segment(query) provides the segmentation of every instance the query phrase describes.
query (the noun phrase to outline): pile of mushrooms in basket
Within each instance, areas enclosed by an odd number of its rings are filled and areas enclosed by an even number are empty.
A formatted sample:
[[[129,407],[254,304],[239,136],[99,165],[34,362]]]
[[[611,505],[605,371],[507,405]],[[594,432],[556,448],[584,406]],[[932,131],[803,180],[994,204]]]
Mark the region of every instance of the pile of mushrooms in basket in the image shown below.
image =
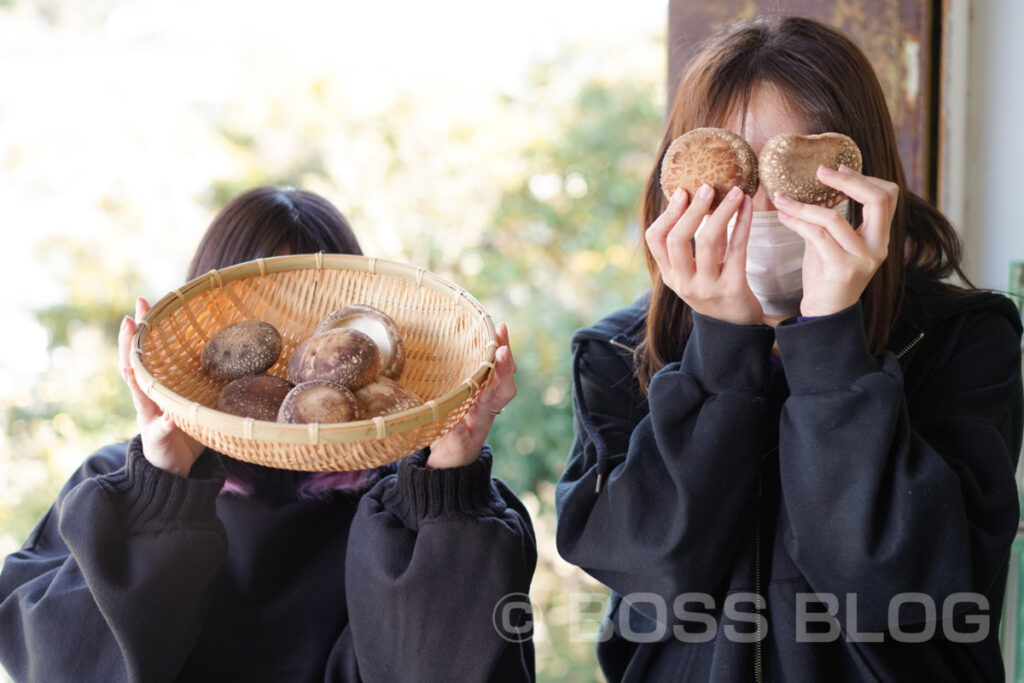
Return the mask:
[[[350,305],[330,313],[295,350],[287,365],[287,380],[265,373],[278,361],[282,348],[282,336],[271,324],[256,320],[243,321],[223,328],[213,335],[201,352],[201,366],[212,377],[229,382],[220,393],[217,409],[237,416],[289,423],[333,423],[372,418],[413,408],[423,403],[418,396],[398,382],[405,363],[403,344],[394,321],[382,311],[366,305]]]

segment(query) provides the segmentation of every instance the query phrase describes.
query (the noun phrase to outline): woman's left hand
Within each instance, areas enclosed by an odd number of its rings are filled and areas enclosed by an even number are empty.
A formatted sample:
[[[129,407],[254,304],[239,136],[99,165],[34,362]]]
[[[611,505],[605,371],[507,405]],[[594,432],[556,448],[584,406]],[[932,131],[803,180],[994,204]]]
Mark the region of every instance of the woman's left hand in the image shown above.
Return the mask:
[[[862,204],[863,223],[856,229],[834,209],[801,203],[781,196],[775,200],[781,222],[804,239],[806,246],[803,262],[803,296],[799,312],[804,316],[824,316],[841,311],[856,303],[888,254],[891,222],[895,213],[900,187],[892,182],[863,175],[844,166],[837,171],[820,165],[816,176],[821,182],[844,193],[853,200]]]
[[[449,432],[432,443],[426,467],[438,469],[459,467],[470,464],[477,459],[495,418],[516,395],[514,375],[516,367],[509,345],[507,326],[501,322],[496,329],[498,347],[495,353],[495,366],[487,386],[481,392],[462,420]]]

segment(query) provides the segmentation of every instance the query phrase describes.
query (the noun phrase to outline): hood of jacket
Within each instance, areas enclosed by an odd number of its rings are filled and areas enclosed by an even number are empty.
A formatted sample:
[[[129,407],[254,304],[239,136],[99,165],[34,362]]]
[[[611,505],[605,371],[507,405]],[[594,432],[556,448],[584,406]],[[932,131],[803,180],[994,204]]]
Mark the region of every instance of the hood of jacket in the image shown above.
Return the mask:
[[[948,284],[911,280],[907,285],[901,311],[892,330],[887,348],[895,353],[904,348],[922,334],[927,334],[938,325],[967,311],[989,310],[1004,316],[1020,334],[1024,331],[1019,310],[1004,293],[987,290],[964,290]],[[625,352],[632,352],[642,339],[652,293],[648,291],[629,306],[614,312],[591,326],[577,330],[572,337],[571,344],[574,349],[583,341],[605,341]]]
[[[909,281],[899,315],[891,331],[887,349],[895,354],[904,369],[912,356],[911,352],[921,340],[940,324],[966,312],[992,311],[1007,318],[1020,336],[1022,332],[1021,316],[1015,305],[1002,293],[984,290],[964,290],[947,284],[934,282]],[[647,292],[628,307],[616,311],[591,326],[576,331],[572,337],[574,394],[577,405],[577,415],[594,443],[597,459],[597,478],[595,493],[599,491],[607,474],[608,448],[593,422],[592,411],[602,407],[587,405],[582,388],[580,366],[583,359],[583,348],[588,340],[606,343],[613,347],[621,358],[625,372],[632,368],[634,352],[643,335],[652,293]],[[638,396],[641,402],[646,401],[646,396]]]

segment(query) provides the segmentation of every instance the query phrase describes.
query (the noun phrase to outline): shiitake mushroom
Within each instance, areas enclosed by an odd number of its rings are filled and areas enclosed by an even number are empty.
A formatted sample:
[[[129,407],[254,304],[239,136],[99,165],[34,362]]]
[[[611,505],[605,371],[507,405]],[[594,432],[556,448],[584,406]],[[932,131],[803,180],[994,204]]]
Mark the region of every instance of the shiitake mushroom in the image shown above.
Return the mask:
[[[211,337],[201,352],[200,363],[204,370],[216,379],[231,381],[245,376],[261,374],[273,366],[280,356],[282,348],[282,339],[280,333],[270,324],[257,320],[247,320],[230,325],[221,329]]]
[[[242,417],[248,417],[259,420],[273,421],[277,420],[280,407],[286,396],[292,389],[292,384],[281,378],[271,375],[252,375],[237,379],[227,384],[221,391],[218,402],[218,410]]]
[[[359,406],[361,419],[368,419],[373,417],[387,415],[417,407],[423,404],[422,399],[412,391],[395,381],[382,375],[376,380],[354,392]]]
[[[282,348],[282,337],[273,326],[258,320],[243,321],[224,328],[211,337],[201,353],[201,365],[212,377],[229,381],[219,396],[218,409],[237,416],[291,423],[334,423],[391,414],[422,405],[423,401],[413,392],[397,382],[405,363],[404,347],[395,322],[380,310],[366,305],[351,305],[335,311],[325,318],[308,338],[296,348],[287,366],[288,381],[275,376],[262,374],[277,362]]]
[[[353,390],[366,385],[376,378],[383,366],[380,349],[369,336],[358,330],[350,328],[338,328],[315,334],[304,341],[298,346],[289,360],[287,368],[288,379],[296,385],[313,380],[329,381]]]
[[[660,179],[664,195],[670,199],[678,188],[686,191],[691,201],[699,188],[705,184],[711,185],[715,193],[710,206],[715,209],[734,186],[740,187],[745,194],[753,196],[758,189],[758,159],[751,147],[742,137],[726,129],[707,127],[693,129],[672,141],[663,158]]]
[[[316,335],[334,329],[344,328],[357,330],[369,336],[379,348],[382,356],[382,368],[379,373],[388,378],[398,380],[405,365],[405,355],[404,346],[396,324],[392,318],[378,309],[367,305],[356,304],[344,307],[333,312],[321,321],[312,334]]]
[[[856,142],[848,136],[838,133],[828,132],[815,135],[779,134],[766,141],[760,153],[758,162],[762,183],[770,200],[774,202],[781,194],[803,203],[816,204],[831,208],[836,206],[847,197],[844,193],[817,180],[817,167],[822,166],[837,170],[841,164],[859,172],[862,167],[862,154]]]
[[[277,418],[278,422],[293,423],[331,423],[352,421],[358,418],[358,403],[353,393],[344,387],[327,381],[312,380],[296,385],[285,397],[280,407]]]

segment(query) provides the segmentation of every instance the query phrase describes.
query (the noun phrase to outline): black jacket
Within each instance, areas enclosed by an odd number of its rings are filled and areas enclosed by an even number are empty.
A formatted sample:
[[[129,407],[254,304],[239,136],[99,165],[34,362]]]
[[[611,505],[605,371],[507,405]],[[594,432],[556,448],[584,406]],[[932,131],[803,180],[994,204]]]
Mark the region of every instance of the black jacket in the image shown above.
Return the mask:
[[[492,624],[494,607],[508,593],[527,593],[536,561],[535,539],[527,511],[502,483],[490,477],[491,455],[487,447],[476,462],[461,468],[434,471],[424,467],[425,452],[413,454],[362,496],[336,492],[314,500],[273,500],[220,493],[225,478],[220,456],[207,449],[184,480],[149,465],[137,437],[128,446],[110,446],[97,452],[75,473],[21,550],[7,557],[0,577],[0,660],[16,681],[385,681],[532,681],[534,668],[532,641],[519,643],[515,629],[504,638]]]
[[[997,631],[1010,549],[1020,515],[1014,475],[1022,437],[1021,320],[1010,300],[996,294],[957,296],[944,286],[911,287],[889,351],[873,358],[866,343],[860,303],[835,315],[768,326],[737,326],[698,315],[681,360],[657,372],[644,398],[634,375],[632,352],[646,317],[646,299],[574,335],[577,434],[567,467],[557,489],[559,552],[612,589],[603,642],[598,643],[599,660],[610,681],[683,681],[964,681],[1003,680]],[[769,359],[776,338],[782,363]]]

